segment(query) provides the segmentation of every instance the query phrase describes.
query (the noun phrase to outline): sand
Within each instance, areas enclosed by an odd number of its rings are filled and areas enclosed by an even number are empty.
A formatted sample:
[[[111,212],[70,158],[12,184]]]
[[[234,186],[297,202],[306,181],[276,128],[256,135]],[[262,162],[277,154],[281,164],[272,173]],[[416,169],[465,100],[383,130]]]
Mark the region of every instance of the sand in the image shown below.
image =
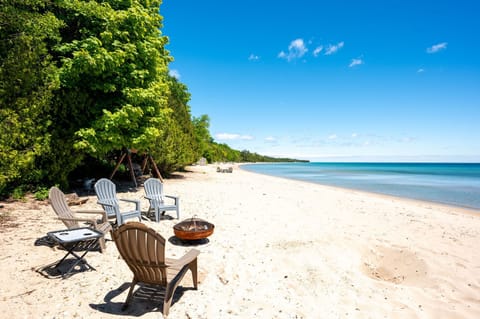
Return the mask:
[[[216,173],[216,166],[193,166],[186,172],[165,181],[165,192],[181,198],[181,220],[194,216],[207,220],[216,226],[208,242],[194,247],[201,251],[198,262],[199,280],[198,290],[192,290],[192,277],[188,272],[178,289],[168,318],[470,318],[480,318],[480,213],[452,207],[312,184],[256,174],[244,171],[235,166],[232,173]],[[122,312],[121,307],[126,297],[132,274],[121,259],[113,242],[108,240],[106,253],[90,252],[85,258],[97,271],[80,271],[65,280],[46,271],[46,266],[60,259],[66,252],[42,241],[47,232],[65,228],[47,203],[31,200],[24,203],[1,203],[0,250],[0,308],[3,318],[162,318],[161,305],[155,296],[149,300],[137,298],[126,312]],[[175,240],[172,228],[179,220],[171,219],[159,222],[144,222],[169,240],[167,247],[167,256],[179,257],[192,247],[181,245]],[[136,192],[118,192],[118,198],[141,198],[143,210],[149,206],[140,187]],[[93,194],[86,203],[75,208],[98,208]]]

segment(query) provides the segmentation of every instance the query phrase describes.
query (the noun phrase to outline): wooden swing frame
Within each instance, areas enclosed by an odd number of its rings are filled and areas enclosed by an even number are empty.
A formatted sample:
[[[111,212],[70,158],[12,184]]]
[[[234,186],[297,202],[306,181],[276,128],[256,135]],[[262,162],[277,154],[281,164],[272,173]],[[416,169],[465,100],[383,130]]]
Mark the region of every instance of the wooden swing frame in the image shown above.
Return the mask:
[[[137,189],[137,183],[133,167],[132,159],[131,154],[137,152],[130,149],[125,149],[127,150],[122,151],[122,154],[115,167],[109,179],[112,180],[112,179],[120,166],[126,157],[129,171],[133,182]],[[143,159],[141,167],[142,173],[144,173],[147,166],[150,163],[153,167],[154,172],[157,178],[159,178],[163,183],[163,179],[153,158],[150,154],[146,153],[143,155]]]

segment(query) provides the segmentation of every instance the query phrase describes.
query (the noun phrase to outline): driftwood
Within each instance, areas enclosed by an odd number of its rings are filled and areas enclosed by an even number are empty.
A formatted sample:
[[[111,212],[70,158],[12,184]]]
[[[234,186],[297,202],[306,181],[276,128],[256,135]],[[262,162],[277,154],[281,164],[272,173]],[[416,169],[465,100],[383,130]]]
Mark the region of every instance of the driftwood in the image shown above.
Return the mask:
[[[65,195],[67,203],[70,206],[81,205],[87,202],[88,201],[88,197],[80,198],[76,193],[73,193]]]
[[[232,173],[233,171],[233,167],[223,168],[217,167],[217,172],[224,173]]]

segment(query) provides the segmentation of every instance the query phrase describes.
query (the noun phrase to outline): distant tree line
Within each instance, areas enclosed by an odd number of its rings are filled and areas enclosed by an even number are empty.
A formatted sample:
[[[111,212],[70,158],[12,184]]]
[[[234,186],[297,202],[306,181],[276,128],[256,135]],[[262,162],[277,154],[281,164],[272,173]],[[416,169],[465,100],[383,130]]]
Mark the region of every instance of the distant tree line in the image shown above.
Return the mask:
[[[169,74],[168,66],[172,59],[165,47],[169,39],[161,33],[162,17],[159,12],[161,0],[2,0],[0,7],[0,197],[16,192],[56,185],[67,187],[72,179],[81,176],[92,176],[111,171],[120,153],[126,149],[135,149],[138,154],[150,154],[162,172],[168,174],[195,162],[203,156],[210,162],[221,161],[246,162],[279,160],[244,151],[233,150],[225,144],[215,143],[209,133],[209,116],[192,117],[188,103],[191,99],[187,87]]]

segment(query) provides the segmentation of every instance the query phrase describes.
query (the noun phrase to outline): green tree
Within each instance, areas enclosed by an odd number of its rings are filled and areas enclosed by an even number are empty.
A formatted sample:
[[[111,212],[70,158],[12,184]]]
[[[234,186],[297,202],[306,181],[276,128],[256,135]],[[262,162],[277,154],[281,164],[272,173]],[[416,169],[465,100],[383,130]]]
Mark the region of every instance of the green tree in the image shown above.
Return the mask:
[[[190,95],[186,86],[170,75],[167,80],[169,88],[168,93],[168,106],[171,110],[171,120],[165,133],[164,144],[157,147],[158,152],[155,157],[156,158],[161,170],[168,173],[183,167],[198,160],[200,156],[197,144],[195,138],[194,126],[192,122],[192,117],[188,103],[190,99]],[[169,139],[172,143],[166,143]]]
[[[65,21],[67,27],[62,32],[63,38],[62,45],[56,47],[58,58],[62,63],[60,78],[62,86],[59,96],[58,103],[72,111],[79,119],[75,148],[101,158],[110,152],[127,148],[134,148],[141,152],[150,152],[151,141],[162,137],[167,115],[167,96],[168,86],[165,79],[170,58],[164,48],[167,38],[160,35],[161,17],[158,12],[160,1],[89,1],[71,0],[59,2],[57,14]],[[66,105],[65,101],[73,102]]]
[[[59,41],[59,29],[63,24],[52,14],[45,11],[45,1],[39,0],[3,0],[0,9],[0,163],[0,195],[5,194],[10,188],[25,184],[35,184],[48,177],[49,173],[47,167],[42,166],[42,158],[48,155],[51,151],[51,136],[52,122],[49,116],[51,112],[51,103],[55,89],[59,87],[58,70],[51,56],[49,48]]]
[[[168,40],[160,32],[162,18],[159,13],[160,0],[58,0],[54,1],[34,0],[4,0],[0,9],[0,67],[0,130],[9,133],[0,135],[0,193],[4,192],[9,184],[14,186],[29,183],[59,183],[66,186],[68,174],[80,164],[85,154],[101,159],[123,148],[132,148],[153,154],[165,169],[173,169],[194,161],[197,149],[188,107],[189,94],[185,86],[168,76],[168,64],[171,59],[164,47]]]
[[[205,157],[211,163],[211,159],[209,154],[209,150],[210,146],[213,141],[209,131],[210,120],[208,116],[204,114],[199,117],[193,117],[193,122],[195,138],[198,149],[199,155]]]

